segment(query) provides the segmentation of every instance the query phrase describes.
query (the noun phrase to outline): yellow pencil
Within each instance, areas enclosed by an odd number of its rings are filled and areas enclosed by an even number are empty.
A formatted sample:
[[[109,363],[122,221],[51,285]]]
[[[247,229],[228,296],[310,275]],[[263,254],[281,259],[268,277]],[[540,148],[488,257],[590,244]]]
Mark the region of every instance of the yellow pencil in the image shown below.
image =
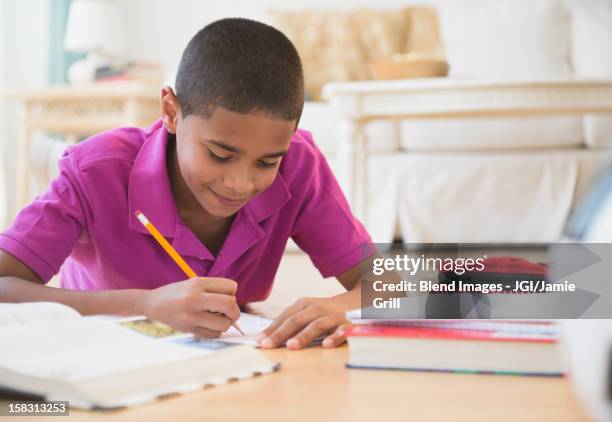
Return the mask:
[[[151,234],[155,239],[189,278],[195,278],[197,275],[178,253],[141,211],[137,210],[135,213],[138,219]],[[239,327],[236,322],[232,325],[244,336],[245,336],[244,332]]]

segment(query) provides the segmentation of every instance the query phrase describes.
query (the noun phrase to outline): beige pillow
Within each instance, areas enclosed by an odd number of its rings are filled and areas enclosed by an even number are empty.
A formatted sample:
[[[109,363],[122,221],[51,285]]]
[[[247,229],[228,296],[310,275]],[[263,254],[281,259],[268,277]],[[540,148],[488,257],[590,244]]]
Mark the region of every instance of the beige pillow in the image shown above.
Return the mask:
[[[351,11],[274,11],[268,12],[271,24],[284,32],[295,45],[301,57],[304,69],[306,94],[313,99],[320,99],[321,89],[324,84],[331,81],[346,81],[370,79],[367,63],[371,60],[388,57],[396,53],[416,52],[436,54],[441,51],[437,28],[435,9],[416,7],[396,10],[382,10],[362,9]],[[417,33],[410,30],[416,27]]]
[[[410,7],[404,9],[406,28],[406,37],[405,52],[414,54],[425,58],[432,59],[444,60],[445,56],[439,28],[437,10],[432,7]]]

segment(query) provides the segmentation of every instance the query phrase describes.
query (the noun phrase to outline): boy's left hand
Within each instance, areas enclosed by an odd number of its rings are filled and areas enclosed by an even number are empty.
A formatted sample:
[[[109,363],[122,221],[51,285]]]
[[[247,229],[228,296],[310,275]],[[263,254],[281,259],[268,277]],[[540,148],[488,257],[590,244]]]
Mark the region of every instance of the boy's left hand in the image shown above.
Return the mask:
[[[327,335],[322,342],[323,347],[335,347],[344,343],[346,339],[342,333],[342,328],[349,323],[344,316],[347,308],[333,298],[301,298],[283,312],[264,330],[256,338],[261,348],[270,349],[286,344],[288,349],[299,349],[307,346],[320,335]]]

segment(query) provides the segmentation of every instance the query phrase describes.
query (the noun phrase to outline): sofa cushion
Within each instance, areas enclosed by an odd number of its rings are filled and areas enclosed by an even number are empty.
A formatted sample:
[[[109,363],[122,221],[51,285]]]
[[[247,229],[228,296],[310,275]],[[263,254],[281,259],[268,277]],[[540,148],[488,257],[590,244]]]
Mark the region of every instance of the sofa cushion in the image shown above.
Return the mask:
[[[440,25],[451,76],[470,77],[518,78],[551,77],[567,76],[571,74],[569,59],[569,13],[560,0],[447,0],[442,2],[439,9]]]
[[[416,152],[412,153],[381,154],[370,157],[367,205],[363,221],[375,242],[392,242],[395,224],[398,220],[404,242],[490,242],[557,241],[562,233],[569,211],[585,193],[595,176],[612,161],[612,150],[603,151],[583,149],[579,150],[534,151],[529,154],[514,152],[473,153],[469,154]]]
[[[555,151],[547,152],[539,151],[528,155],[517,153],[482,153],[464,154],[420,153],[406,154],[402,164],[404,170],[399,184],[399,213],[403,239],[407,242],[498,242],[551,241],[559,238],[572,205],[579,167],[574,152]],[[389,212],[378,206],[378,212]],[[371,183],[382,183],[373,179]]]
[[[429,120],[425,119],[417,120],[403,120],[400,125],[400,144],[404,150],[454,150],[497,149],[514,149],[579,146],[583,144],[582,116],[560,116],[483,117],[477,118],[453,118]]]

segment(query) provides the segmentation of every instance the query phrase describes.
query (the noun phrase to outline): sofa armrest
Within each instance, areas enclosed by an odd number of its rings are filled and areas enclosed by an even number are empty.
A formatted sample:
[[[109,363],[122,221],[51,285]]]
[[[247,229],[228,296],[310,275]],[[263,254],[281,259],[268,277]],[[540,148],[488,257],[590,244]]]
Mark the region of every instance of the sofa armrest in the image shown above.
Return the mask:
[[[328,157],[335,156],[338,152],[337,138],[335,132],[336,119],[328,102],[316,101],[305,101],[303,110],[298,127],[310,131],[316,143],[322,152]],[[369,144],[368,151],[372,153],[381,153],[396,152],[400,150],[399,129],[396,122],[386,121],[372,121],[368,123],[364,129],[368,138],[375,141]]]
[[[570,113],[575,114],[591,112],[612,112],[612,79],[591,79],[587,80],[571,79],[521,81],[472,79],[432,78],[428,79],[331,83],[324,86],[323,95],[331,104],[337,117],[360,119],[427,117],[470,117],[498,115],[551,114]]]

